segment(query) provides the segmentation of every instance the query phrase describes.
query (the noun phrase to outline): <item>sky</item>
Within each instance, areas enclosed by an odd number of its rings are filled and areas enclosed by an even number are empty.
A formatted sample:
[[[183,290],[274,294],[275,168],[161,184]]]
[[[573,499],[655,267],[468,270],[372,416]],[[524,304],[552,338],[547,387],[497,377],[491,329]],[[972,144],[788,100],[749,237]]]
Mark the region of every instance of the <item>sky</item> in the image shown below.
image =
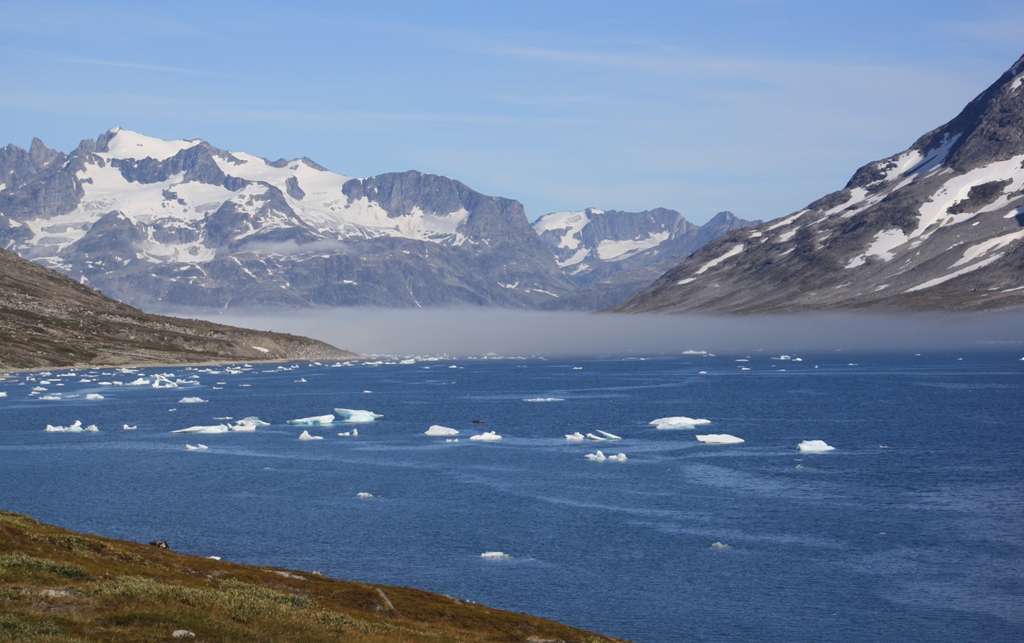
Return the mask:
[[[336,172],[359,177],[411,169],[450,176],[485,194],[518,199],[532,220],[548,212],[592,207],[633,211],[666,206],[701,224],[722,209],[746,218],[773,219],[842,187],[859,166],[906,149],[920,135],[952,118],[1024,53],[1024,18],[1017,1],[763,0],[534,2],[222,2],[0,2],[0,143],[27,147],[34,136],[64,152],[116,125],[162,138],[201,138],[222,149],[251,152],[270,159],[307,156]]]

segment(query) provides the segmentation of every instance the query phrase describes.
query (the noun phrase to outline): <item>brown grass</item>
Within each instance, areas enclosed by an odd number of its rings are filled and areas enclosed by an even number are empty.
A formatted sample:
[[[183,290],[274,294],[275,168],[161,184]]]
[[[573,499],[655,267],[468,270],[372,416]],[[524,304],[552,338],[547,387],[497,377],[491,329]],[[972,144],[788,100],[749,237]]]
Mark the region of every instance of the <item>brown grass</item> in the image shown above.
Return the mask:
[[[21,514],[0,511],[0,641],[52,643],[87,641],[122,642],[165,641],[272,642],[276,641],[417,642],[463,641],[540,643],[544,642],[591,643],[618,641],[541,618],[488,608],[481,605],[415,589],[337,580],[311,573],[242,565],[182,554],[142,544],[77,533],[40,522]],[[195,638],[172,639],[172,632],[183,629],[195,633]]]

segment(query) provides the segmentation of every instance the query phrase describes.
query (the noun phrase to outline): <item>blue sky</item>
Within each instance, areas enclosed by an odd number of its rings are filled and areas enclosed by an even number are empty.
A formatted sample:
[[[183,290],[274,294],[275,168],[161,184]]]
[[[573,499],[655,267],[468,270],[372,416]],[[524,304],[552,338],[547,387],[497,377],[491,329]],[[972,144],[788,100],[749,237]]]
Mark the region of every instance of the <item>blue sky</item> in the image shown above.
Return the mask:
[[[166,138],[204,138],[216,146],[275,158],[308,156],[331,169],[354,177],[414,169],[455,177],[478,191],[523,201],[530,219],[554,210],[675,208],[698,224],[724,208],[751,219],[780,217],[845,184],[857,166],[907,148],[918,136],[948,120],[1024,53],[1024,20],[1018,2],[742,0],[675,2],[276,2],[182,2],[0,2],[0,144],[28,145],[34,135],[63,152],[115,125]]]

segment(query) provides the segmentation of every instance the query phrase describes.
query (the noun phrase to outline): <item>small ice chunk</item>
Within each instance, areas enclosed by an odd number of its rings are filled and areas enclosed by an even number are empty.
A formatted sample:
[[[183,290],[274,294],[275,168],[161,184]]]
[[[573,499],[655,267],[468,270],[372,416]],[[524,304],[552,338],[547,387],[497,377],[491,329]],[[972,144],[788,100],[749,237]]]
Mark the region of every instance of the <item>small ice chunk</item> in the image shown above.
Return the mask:
[[[366,492],[358,492],[357,494],[357,498],[361,498],[366,499],[375,497],[370,493]]]
[[[352,431],[346,432],[340,432],[339,431],[338,436],[345,437],[357,437],[358,435],[358,429],[354,428]]]
[[[498,435],[495,431],[489,431],[481,434],[470,436],[469,440],[484,441],[498,441],[502,439],[502,436]]]
[[[86,400],[101,400],[105,399],[103,395],[92,393],[91,394],[87,394],[85,397]]]
[[[513,557],[500,551],[488,551],[480,554],[481,558],[492,559],[510,559]]]
[[[62,399],[61,394],[57,393],[58,394],[52,394],[43,396],[39,398],[40,400],[53,401],[58,401]]]
[[[123,426],[123,430],[133,430],[137,429],[137,425],[132,425],[124,424]]]
[[[603,461],[607,459],[603,452],[597,449],[596,453],[590,454],[589,453],[585,455],[586,459],[594,461]]]
[[[549,402],[561,402],[566,400],[564,398],[550,397],[536,397],[532,398],[525,398],[521,400],[524,402],[538,403]]]
[[[459,431],[453,428],[446,427],[439,425],[432,425],[425,431],[425,435],[432,436],[451,436],[458,435]]]
[[[230,425],[229,429],[234,432],[254,432],[256,429],[256,425],[244,419],[236,422]]]
[[[744,442],[743,439],[727,434],[708,434],[706,435],[695,435],[696,439],[701,442],[707,444],[736,444]]]
[[[8,397],[7,396],[7,392],[3,391],[4,392],[0,392],[0,398]]]
[[[333,423],[335,418],[333,414],[328,415],[315,416],[290,420],[286,422],[290,425],[309,426],[328,425]]]
[[[209,401],[198,397],[185,397],[179,400],[179,404],[202,403],[206,403]]]
[[[384,416],[367,410],[358,410],[341,408],[337,408],[333,411],[343,422],[350,423],[370,423]]]
[[[214,434],[225,433],[229,431],[229,427],[224,424],[220,424],[216,425],[198,425],[171,431],[171,433],[180,434]]]
[[[124,385],[127,386],[151,386],[151,381],[142,377],[140,377],[135,380]]]
[[[572,434],[565,434],[565,440],[573,442],[581,442],[586,438],[581,432],[576,432]]]
[[[599,436],[592,433],[587,433],[586,436],[588,439],[598,441],[621,440],[621,437],[601,430],[596,431],[602,435]]]
[[[716,542],[711,545],[712,548],[718,550],[722,550],[731,548],[731,546],[727,544],[720,542]]]
[[[648,424],[655,426],[656,429],[691,429],[697,426],[711,424],[710,420],[699,418],[691,418],[683,416],[670,417],[660,418],[652,421]]]
[[[799,451],[806,453],[821,453],[834,450],[834,447],[829,445],[822,440],[805,440],[798,444]]]
[[[298,439],[306,441],[307,440],[321,440],[324,438],[321,436],[314,436],[309,433],[308,430],[304,430],[300,435]]]
[[[56,426],[48,424],[44,430],[46,432],[81,432],[85,431],[80,420],[76,420],[73,424],[66,426]]]
[[[614,460],[618,461],[623,462],[627,460],[627,456],[623,453],[619,453],[615,455],[611,455],[607,456],[607,460]]]

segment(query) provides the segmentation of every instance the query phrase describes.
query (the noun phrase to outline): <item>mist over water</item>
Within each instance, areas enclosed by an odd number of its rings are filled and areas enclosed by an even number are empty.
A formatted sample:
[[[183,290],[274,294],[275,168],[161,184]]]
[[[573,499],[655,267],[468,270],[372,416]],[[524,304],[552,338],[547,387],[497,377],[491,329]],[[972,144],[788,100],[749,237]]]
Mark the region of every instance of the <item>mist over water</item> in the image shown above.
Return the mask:
[[[724,353],[772,352],[777,353],[799,353],[844,351],[893,352],[1008,350],[1024,349],[1024,311],[981,314],[903,314],[833,313],[775,316],[723,316],[655,314],[635,315],[529,311],[488,308],[416,309],[341,308],[326,310],[245,310],[175,309],[173,314],[257,329],[305,335],[363,354],[480,356],[490,353],[511,356],[614,356],[676,354],[690,349]]]

